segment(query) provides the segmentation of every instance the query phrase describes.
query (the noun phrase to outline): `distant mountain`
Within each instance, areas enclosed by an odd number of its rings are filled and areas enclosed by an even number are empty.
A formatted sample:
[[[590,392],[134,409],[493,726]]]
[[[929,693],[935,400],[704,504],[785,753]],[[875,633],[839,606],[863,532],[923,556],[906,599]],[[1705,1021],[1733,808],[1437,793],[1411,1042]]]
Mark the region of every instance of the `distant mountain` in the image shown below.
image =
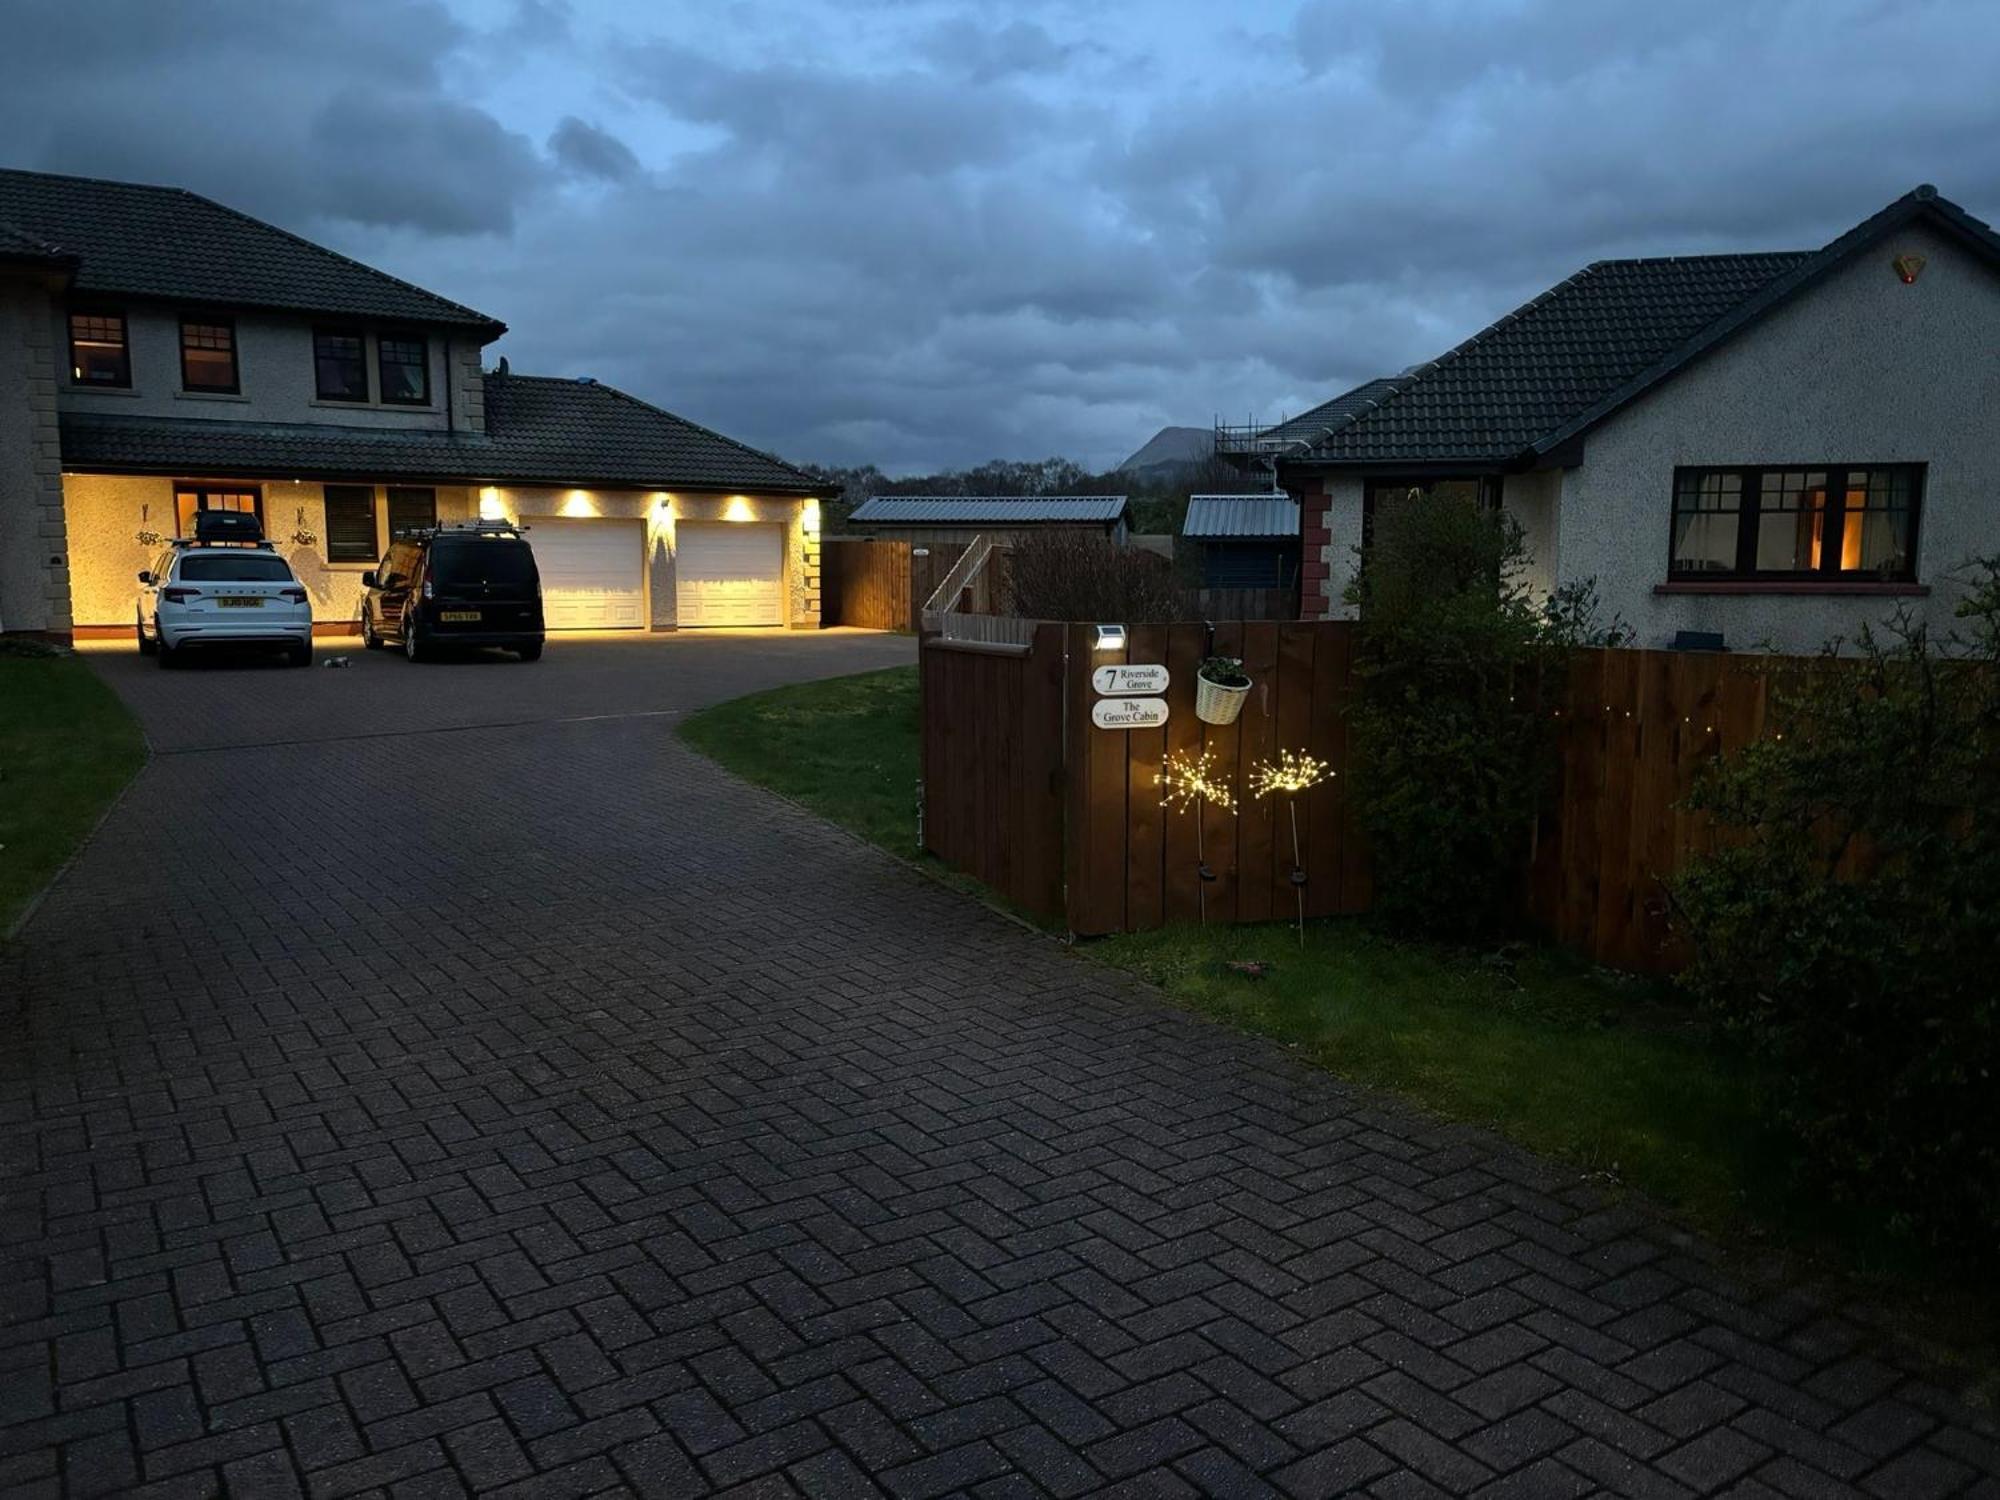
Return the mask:
[[[1213,431],[1208,428],[1168,426],[1163,428],[1118,467],[1119,472],[1156,473],[1184,466],[1205,463],[1213,454]]]

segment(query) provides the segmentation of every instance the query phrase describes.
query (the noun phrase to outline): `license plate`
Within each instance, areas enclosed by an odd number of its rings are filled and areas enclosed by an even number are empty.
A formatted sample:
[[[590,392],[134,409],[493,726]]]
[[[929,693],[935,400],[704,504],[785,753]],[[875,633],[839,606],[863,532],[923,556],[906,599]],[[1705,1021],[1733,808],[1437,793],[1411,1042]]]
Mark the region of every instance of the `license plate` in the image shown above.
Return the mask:
[[[480,612],[475,610],[470,611],[462,610],[452,611],[448,610],[440,613],[441,620],[450,623],[470,623],[480,621],[482,617]]]
[[[220,596],[215,601],[220,607],[231,608],[261,607],[264,601],[259,597],[246,597]]]

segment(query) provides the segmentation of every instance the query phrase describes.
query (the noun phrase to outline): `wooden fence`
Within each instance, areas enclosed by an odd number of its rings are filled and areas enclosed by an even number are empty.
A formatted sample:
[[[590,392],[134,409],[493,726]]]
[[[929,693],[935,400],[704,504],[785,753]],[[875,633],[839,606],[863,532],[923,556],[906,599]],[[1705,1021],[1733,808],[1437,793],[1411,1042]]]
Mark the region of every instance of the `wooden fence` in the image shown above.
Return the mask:
[[[1671,928],[1663,880],[1716,844],[1709,820],[1682,807],[1700,769],[1720,755],[1740,750],[1764,734],[1771,672],[1784,664],[1770,657],[1666,651],[1598,650],[1580,653],[1572,671],[1562,733],[1560,780],[1536,832],[1526,890],[1527,910],[1537,925],[1558,941],[1607,965],[1662,973],[1682,967],[1689,956]]]
[[[1032,914],[1055,921],[1063,918],[1063,737],[1064,626],[1042,624],[1026,646],[927,638],[921,651],[923,820],[924,845],[953,868],[969,873]]]
[[[880,630],[917,631],[921,606],[964,550],[964,544],[931,544],[926,548],[913,548],[909,542],[829,537],[821,545],[821,626],[846,626]]]
[[[1296,588],[1201,588],[1194,592],[1193,601],[1197,611],[1204,620],[1275,621],[1295,621],[1299,613],[1299,596]]]
[[[1028,648],[926,641],[922,654],[927,848],[1037,913],[1084,935],[1141,930],[1173,922],[1287,919],[1302,898],[1307,916],[1362,912],[1370,902],[1369,862],[1352,814],[1345,709],[1353,691],[1354,626],[1345,622],[1217,624],[1213,650],[1243,659],[1254,686],[1234,726],[1203,725],[1193,713],[1195,668],[1210,644],[1204,625],[1131,626],[1124,651],[1096,652],[1093,627],[1039,625]],[[1527,916],[1554,939],[1599,961],[1639,971],[1670,971],[1686,959],[1669,928],[1662,880],[1714,842],[1706,821],[1680,807],[1701,765],[1763,734],[1771,657],[1606,649],[1578,654],[1564,711],[1560,774],[1523,860],[1521,898]],[[1123,662],[1166,664],[1170,675],[1167,725],[1142,732],[1092,727],[1093,668]],[[1239,800],[1235,811],[1180,812],[1164,805],[1158,779],[1167,756],[1202,754]],[[1305,750],[1330,764],[1334,775],[1293,799],[1249,796],[1251,773],[1281,749]]]

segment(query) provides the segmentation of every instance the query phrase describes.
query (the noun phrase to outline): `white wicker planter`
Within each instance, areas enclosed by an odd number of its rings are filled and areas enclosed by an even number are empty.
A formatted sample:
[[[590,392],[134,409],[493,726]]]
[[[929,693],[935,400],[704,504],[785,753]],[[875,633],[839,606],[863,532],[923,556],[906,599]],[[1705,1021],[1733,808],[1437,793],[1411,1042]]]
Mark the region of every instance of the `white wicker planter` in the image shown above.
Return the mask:
[[[1196,681],[1196,696],[1195,709],[1197,718],[1206,723],[1217,725],[1228,725],[1237,721],[1252,684],[1247,683],[1240,686],[1227,686],[1214,683],[1205,677],[1198,675]]]

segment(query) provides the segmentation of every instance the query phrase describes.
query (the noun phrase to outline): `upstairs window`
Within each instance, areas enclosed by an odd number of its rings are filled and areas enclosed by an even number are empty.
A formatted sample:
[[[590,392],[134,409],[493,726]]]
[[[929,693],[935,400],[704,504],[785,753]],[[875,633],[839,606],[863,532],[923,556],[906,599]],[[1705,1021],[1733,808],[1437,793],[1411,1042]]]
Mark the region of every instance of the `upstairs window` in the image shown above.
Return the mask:
[[[357,330],[320,328],[313,331],[317,397],[322,401],[366,402],[370,398],[364,336]]]
[[[183,388],[190,392],[236,394],[240,391],[233,323],[223,318],[184,316],[181,321],[181,359]]]
[[[80,310],[70,313],[69,324],[72,379],[78,385],[99,387],[130,388],[131,370],[125,316],[118,311]]]
[[[406,333],[383,334],[378,341],[378,361],[381,401],[394,404],[428,405],[430,400],[427,342],[421,333]]]
[[[1818,466],[1690,469],[1676,471],[1670,554],[1670,578],[1691,581],[1906,581],[1913,580],[1923,471],[1921,465]]]

